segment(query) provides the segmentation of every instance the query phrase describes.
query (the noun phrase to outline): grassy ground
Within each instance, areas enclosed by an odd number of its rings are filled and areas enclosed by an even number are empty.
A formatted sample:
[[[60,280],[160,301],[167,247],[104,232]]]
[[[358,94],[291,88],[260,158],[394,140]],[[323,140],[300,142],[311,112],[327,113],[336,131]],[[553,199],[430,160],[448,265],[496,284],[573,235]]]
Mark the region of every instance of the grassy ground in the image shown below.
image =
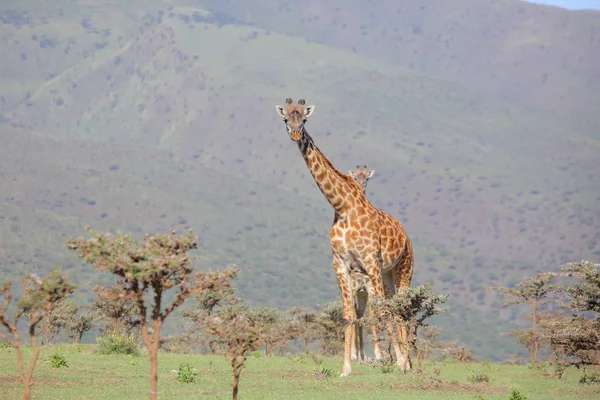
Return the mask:
[[[525,366],[499,365],[485,363],[463,364],[440,362],[425,364],[424,373],[403,375],[398,372],[382,373],[382,369],[354,363],[352,377],[338,378],[341,359],[327,358],[323,360],[324,367],[333,372],[329,378],[316,374],[317,364],[312,357],[268,357],[262,356],[250,356],[242,376],[240,399],[394,399],[401,395],[403,399],[509,399],[512,390],[517,390],[528,399],[592,399],[600,396],[600,387],[580,384],[581,371],[569,370],[560,381],[544,370],[534,370]],[[147,356],[136,357],[121,355],[96,355],[94,345],[43,347],[36,371],[32,399],[147,399],[149,364]],[[224,356],[207,356],[176,354],[160,354],[159,359],[159,394],[161,399],[226,399],[231,397],[231,370]],[[22,398],[22,388],[16,377],[15,349],[0,349],[0,398],[8,400]],[[179,364],[190,362],[197,370],[196,380],[192,383],[177,382],[175,371]],[[54,352],[66,356],[68,368],[53,369],[47,360]],[[482,373],[489,377],[489,383],[475,383],[469,377]],[[32,354],[28,347],[26,355]]]

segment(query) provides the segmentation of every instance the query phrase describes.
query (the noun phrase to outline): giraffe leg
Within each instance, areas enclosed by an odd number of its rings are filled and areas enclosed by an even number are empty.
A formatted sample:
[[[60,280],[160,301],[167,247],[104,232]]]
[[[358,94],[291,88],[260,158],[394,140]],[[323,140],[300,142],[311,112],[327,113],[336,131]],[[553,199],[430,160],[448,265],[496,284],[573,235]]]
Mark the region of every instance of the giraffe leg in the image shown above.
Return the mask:
[[[374,349],[374,355],[376,360],[380,360],[383,358],[380,346],[379,333],[376,326],[373,324],[371,324],[371,332]],[[374,311],[371,302],[369,302],[369,313],[372,317]]]
[[[398,267],[394,269],[394,282],[397,293],[408,288],[412,279],[414,259],[410,242],[407,242],[404,255],[400,262]],[[403,356],[402,361],[399,357],[397,361],[398,367],[404,372],[408,372],[411,368],[409,333],[405,322],[400,322],[397,327],[399,333],[401,352]]]
[[[391,297],[389,291],[385,289],[383,278],[379,261],[374,257],[364,261],[364,266],[368,274],[371,281],[372,290],[375,294],[387,298]],[[397,363],[400,367],[400,360],[404,360],[395,330],[391,321],[386,321],[385,324],[395,352],[397,360]]]
[[[348,268],[344,264],[342,260],[334,255],[333,265],[336,275],[342,296],[343,310],[343,316],[346,321],[346,325],[344,331],[344,359],[341,376],[342,378],[351,374],[351,352],[353,333],[356,317],[356,312],[355,305]]]
[[[363,331],[362,324],[357,323],[355,326],[355,330],[357,351],[356,358],[364,361],[365,356],[364,353],[364,348]],[[358,304],[356,309],[357,319],[363,318],[366,308],[367,302],[367,294],[363,290],[356,292],[357,302]]]
[[[351,360],[353,361],[358,359],[358,347],[359,347],[358,343],[357,330],[353,328],[352,332],[351,343]]]

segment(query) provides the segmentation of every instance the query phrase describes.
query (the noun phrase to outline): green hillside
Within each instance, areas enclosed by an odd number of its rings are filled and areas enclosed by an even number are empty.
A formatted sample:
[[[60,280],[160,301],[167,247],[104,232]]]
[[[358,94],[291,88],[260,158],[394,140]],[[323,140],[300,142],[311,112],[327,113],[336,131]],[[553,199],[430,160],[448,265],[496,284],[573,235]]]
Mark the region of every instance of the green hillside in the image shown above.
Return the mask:
[[[600,103],[600,43],[598,37],[600,26],[600,11],[575,12],[517,0],[432,0],[417,2],[400,2],[393,0],[379,0],[375,2],[345,3],[341,1],[313,2],[296,2],[277,0],[261,0],[250,2],[231,0],[189,0],[188,3],[198,5],[234,18],[240,23],[250,24],[269,30],[305,38],[311,41],[390,62],[396,65],[455,81],[472,89],[481,90],[505,97],[524,105],[532,106],[570,118],[570,125],[578,124],[593,132],[600,121],[596,105]]]
[[[37,7],[34,2],[13,2],[0,6],[3,62],[0,66],[0,193],[0,269],[12,280],[26,270],[46,271],[56,264],[64,265],[80,285],[78,297],[88,299],[98,278],[91,267],[82,265],[62,246],[69,236],[83,234],[83,226],[141,234],[191,227],[200,235],[201,268],[220,268],[231,262],[240,266],[239,292],[253,304],[288,308],[295,305],[315,306],[340,297],[331,265],[327,234],[334,214],[313,181],[295,145],[289,139],[273,108],[287,97],[304,98],[317,108],[307,127],[320,148],[342,172],[362,163],[376,170],[367,193],[374,204],[402,221],[416,246],[415,283],[431,282],[435,290],[451,293],[449,313],[439,320],[449,337],[460,338],[481,357],[504,358],[519,348],[500,333],[514,328],[514,315],[499,311],[499,299],[486,287],[512,284],[533,273],[556,268],[563,261],[600,256],[599,181],[600,136],[587,121],[595,117],[586,107],[571,112],[557,102],[544,104],[501,93],[468,71],[462,80],[365,51],[354,51],[332,42],[311,40],[307,30],[275,17],[288,12],[283,1],[269,19],[255,17],[276,2],[259,2],[252,13],[241,7],[216,10],[214,2],[151,1],[127,3],[100,1],[69,2],[54,0]],[[600,22],[598,13],[570,13],[568,19],[591,25]],[[597,97],[593,82],[579,92],[584,100]],[[502,64],[490,64],[489,73],[508,74]],[[572,44],[556,39],[557,55]],[[330,27],[341,42],[353,39]],[[506,61],[519,56],[509,52],[496,55]],[[386,2],[376,5],[378,15],[387,9]],[[484,55],[474,54],[472,64],[481,63]],[[357,21],[358,9],[351,8],[352,21]],[[546,29],[550,39],[560,34]],[[433,15],[423,20],[434,24]]]

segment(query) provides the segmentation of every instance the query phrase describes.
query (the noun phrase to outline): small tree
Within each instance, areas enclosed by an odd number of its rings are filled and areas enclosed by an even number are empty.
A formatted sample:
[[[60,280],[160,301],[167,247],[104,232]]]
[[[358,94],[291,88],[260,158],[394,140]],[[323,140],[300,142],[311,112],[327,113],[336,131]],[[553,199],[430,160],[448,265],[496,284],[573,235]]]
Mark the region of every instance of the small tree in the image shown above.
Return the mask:
[[[124,280],[118,280],[114,286],[108,287],[103,287],[99,286],[94,289],[97,294],[97,300],[93,302],[90,308],[94,318],[105,322],[106,326],[100,331],[103,333],[114,332],[122,336],[130,336],[139,325],[139,311],[136,302],[132,299],[122,294],[126,292],[126,285]]]
[[[344,339],[343,334],[346,321],[343,316],[343,309],[341,301],[336,301],[325,304],[321,310],[319,318],[319,322],[323,327],[327,333],[328,337],[335,338],[338,342],[343,343]]]
[[[241,301],[235,296],[233,288],[228,280],[216,280],[214,286],[208,290],[198,292],[194,294],[193,298],[196,304],[192,309],[183,311],[182,315],[197,324],[188,334],[190,335],[197,334],[203,329],[197,323],[202,315],[206,315],[211,316],[215,311],[220,309],[224,305]],[[204,351],[206,343],[212,354],[216,354],[216,343],[209,334],[195,340],[202,346]]]
[[[40,335],[43,335],[45,340],[45,344],[50,344],[53,339],[55,343],[58,343],[62,331],[66,331],[76,317],[76,315],[80,307],[68,298],[58,303],[54,307],[39,324]]]
[[[561,306],[564,308],[578,312],[588,312],[595,313],[596,317],[600,316],[600,264],[595,264],[586,260],[579,262],[569,263],[561,266],[561,276],[574,277],[581,281],[569,286],[559,286],[558,290],[568,296],[568,301]]]
[[[278,310],[273,308],[264,308],[254,313],[254,319],[257,325],[262,326],[262,341],[265,346],[265,355],[271,355],[273,347],[278,346],[283,341],[287,344],[287,331],[285,328],[285,321],[282,320]]]
[[[322,329],[318,322],[318,313],[319,312],[302,307],[294,307],[287,312],[292,316],[292,319],[296,326],[296,330],[303,341],[303,352],[308,354],[308,349],[310,342],[322,335]]]
[[[69,321],[67,327],[67,334],[70,340],[71,340],[76,344],[80,344],[82,339],[83,335],[90,331],[95,325],[94,322],[94,315],[90,310],[82,314],[74,315]]]
[[[273,346],[277,347],[281,356],[283,356],[286,349],[290,341],[296,342],[299,337],[298,324],[288,315],[280,315],[275,326],[271,328],[271,332],[267,332],[268,337],[272,337]]]
[[[233,400],[237,400],[238,396],[240,378],[247,359],[248,355],[259,348],[264,342],[264,333],[266,328],[265,319],[259,312],[250,309],[236,302],[234,302],[213,315],[209,315],[205,314],[199,315],[200,322],[206,332],[214,337],[217,342],[226,349],[225,355],[229,358],[232,368],[234,381],[232,395]]]
[[[573,314],[569,315],[556,315],[543,322],[544,336],[555,353],[556,363],[560,371],[567,367],[572,365],[577,367],[600,364],[600,265],[585,261],[561,265],[561,276],[577,278],[579,281],[571,285],[560,285],[555,289],[566,296],[566,300],[560,303],[560,307]],[[590,314],[593,318],[588,318],[578,313]]]
[[[566,316],[557,314],[552,317],[544,320],[541,325],[544,330],[543,337],[548,341],[550,349],[554,351],[555,358],[554,362],[558,370],[559,376],[568,366],[574,366],[578,368],[589,365],[596,365],[600,364],[599,352],[600,352],[600,320],[590,320],[581,316]]]
[[[221,273],[213,274],[198,273],[192,276],[191,257],[187,254],[191,250],[197,248],[197,241],[191,229],[185,236],[176,236],[174,229],[170,235],[145,235],[141,243],[127,235],[119,234],[115,236],[100,233],[92,229],[86,229],[92,237],[88,239],[75,238],[68,241],[69,248],[77,251],[79,256],[86,262],[95,266],[102,271],[108,271],[120,277],[123,283],[123,292],[113,294],[125,300],[136,302],[142,338],[150,356],[150,388],[149,395],[151,400],[157,399],[158,367],[157,355],[160,344],[161,327],[168,316],[189,297],[198,292],[209,290],[224,279],[229,281],[237,273],[232,269],[227,269]],[[164,308],[163,304],[165,291],[173,288],[176,292],[173,301]],[[152,291],[152,301],[147,300],[145,295]],[[153,323],[149,326],[147,310]]]
[[[538,327],[538,311],[539,307],[547,303],[546,296],[551,292],[555,290],[554,286],[550,284],[557,275],[553,273],[542,273],[530,278],[528,277],[514,288],[496,287],[490,287],[495,290],[511,298],[505,300],[503,305],[504,307],[517,304],[527,304],[531,307],[530,318],[532,325],[528,333],[520,333],[512,332],[512,334],[521,340],[528,350],[531,362],[536,366],[538,361],[538,355],[541,342],[540,333]]]
[[[0,308],[0,324],[6,329],[7,334],[0,332],[0,337],[9,342],[16,349],[19,377],[24,389],[24,400],[30,399],[30,391],[33,384],[33,372],[38,359],[40,350],[37,344],[36,329],[37,325],[62,301],[74,291],[75,286],[69,283],[68,279],[63,274],[57,269],[41,280],[31,273],[22,279],[23,294],[16,304],[17,309],[11,321],[6,312],[12,300],[12,286],[10,282],[5,283],[0,286],[0,294],[4,297],[4,301]],[[21,346],[21,339],[17,327],[20,318],[28,315],[29,323],[28,330],[33,350],[33,358],[26,373]]]
[[[442,333],[442,329],[438,326],[426,325],[419,330],[416,342],[417,354],[417,360],[420,366],[422,364],[423,360],[428,358],[433,350],[440,347],[440,342],[439,337]]]
[[[430,317],[446,311],[440,306],[447,301],[449,295],[433,294],[429,283],[419,286],[406,288],[389,299],[384,299],[379,296],[373,298],[373,304],[374,314],[369,316],[368,321],[376,326],[383,332],[388,321],[392,321],[394,326],[402,327],[403,326],[407,336],[401,343],[402,354],[409,360],[409,349],[407,345],[417,351],[416,342],[419,328],[426,325],[425,320]],[[419,368],[421,368],[420,360],[418,360],[419,364]]]
[[[442,346],[441,353],[443,357],[450,357],[455,360],[462,363],[467,363],[475,361],[470,350],[465,346],[459,346],[456,340],[451,341],[447,341],[441,342]]]

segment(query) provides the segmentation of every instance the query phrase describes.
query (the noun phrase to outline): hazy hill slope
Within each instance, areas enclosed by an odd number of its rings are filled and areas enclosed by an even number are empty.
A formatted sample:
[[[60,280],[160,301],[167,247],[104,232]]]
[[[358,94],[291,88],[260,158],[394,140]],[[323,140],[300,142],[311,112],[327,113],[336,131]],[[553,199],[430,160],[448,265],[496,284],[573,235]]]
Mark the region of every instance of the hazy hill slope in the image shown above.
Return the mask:
[[[480,89],[510,98],[519,102],[575,118],[573,122],[587,122],[587,129],[591,130],[600,120],[595,110],[600,102],[600,12],[577,12],[515,0],[436,0],[401,2],[390,0],[378,0],[366,2],[326,1],[312,1],[294,2],[279,0],[263,0],[250,3],[231,0],[197,0],[192,2],[226,14],[259,27],[296,36],[358,53],[376,57],[419,71],[454,80],[471,88]]]
[[[180,230],[193,227],[200,237],[201,266],[205,268],[221,268],[228,263],[237,263],[241,269],[240,287],[245,295],[260,304],[291,307],[299,297],[310,304],[316,304],[335,295],[325,296],[319,291],[332,292],[335,286],[327,260],[327,239],[313,228],[331,216],[314,211],[312,202],[301,196],[209,169],[192,161],[178,161],[168,154],[81,140],[57,140],[15,129],[1,128],[0,135],[5,151],[0,161],[1,223],[2,249],[0,263],[3,272],[16,276],[25,268],[46,270],[56,263],[63,264],[80,279],[83,288],[95,274],[90,267],[82,268],[73,255],[63,248],[64,242],[73,235],[81,235],[85,225],[113,231],[120,230],[140,235],[144,232],[165,232],[174,227]],[[305,215],[301,220],[295,220],[294,215]],[[320,264],[311,260],[322,260]]]
[[[38,89],[57,75],[98,51],[117,48],[125,38],[135,33],[136,26],[142,24],[141,17],[137,15],[139,2],[133,1],[114,7],[109,6],[118,2],[102,2],[40,1],[24,0],[15,1],[7,0],[0,7],[0,36],[3,40],[2,64],[0,62],[0,82],[2,89],[0,96],[0,115],[6,110],[18,103],[34,95]]]
[[[84,303],[93,300],[93,285],[111,280],[106,274],[99,276],[92,267],[83,265],[62,246],[69,237],[82,234],[82,226],[91,225],[97,229],[128,232],[140,236],[145,232],[165,232],[172,228],[183,229],[192,226],[200,236],[200,267],[204,269],[219,268],[227,263],[237,263],[241,271],[237,285],[241,294],[252,304],[286,309],[299,304],[312,306],[337,299],[337,290],[331,267],[326,231],[331,215],[316,210],[317,203],[302,196],[222,174],[192,162],[177,161],[168,154],[81,140],[57,140],[12,128],[1,128],[0,137],[6,151],[0,161],[0,190],[4,195],[0,200],[0,272],[5,279],[17,279],[24,271],[45,273],[55,265],[61,265],[79,286],[75,297]],[[498,348],[507,349],[506,354],[516,351],[515,345],[499,336],[506,328],[497,324],[499,310],[482,312],[472,308],[462,309],[459,303],[479,301],[483,305],[480,286],[486,276],[476,278],[474,293],[454,294],[451,303],[452,317],[446,316],[438,321],[451,336],[470,343],[480,356],[498,358]],[[459,276],[467,272],[461,262],[471,264],[469,259],[437,247],[428,247],[415,240],[418,260],[441,255],[444,262],[457,264],[453,269]],[[434,280],[432,270],[419,269],[414,283],[431,282],[439,290],[450,291],[468,284],[459,279],[455,282]],[[479,321],[477,330],[461,331],[460,327],[475,321]],[[166,328],[171,332],[178,323],[176,317]],[[486,330],[485,338],[480,340],[476,331]]]
[[[451,313],[443,321],[450,336],[469,341],[469,345],[486,357],[503,357],[493,352],[511,342],[498,333],[511,328],[502,324],[497,299],[486,287],[519,282],[526,275],[556,267],[562,261],[600,256],[599,170],[596,168],[600,137],[548,108],[529,106],[382,58],[306,41],[301,35],[284,34],[241,23],[225,14],[214,13],[179,2],[150,2],[135,7],[135,12],[111,2],[110,14],[105,14],[98,1],[92,7],[70,8],[66,21],[93,20],[96,31],[122,32],[105,36],[106,46],[80,40],[81,59],[63,60],[62,42],[87,35],[83,24],[63,23],[54,13],[48,22],[56,32],[57,45],[49,49],[30,43],[39,26],[4,31],[15,40],[0,42],[0,52],[15,55],[1,72],[11,79],[15,101],[1,109],[0,193],[3,270],[15,276],[25,265],[49,269],[55,263],[63,264],[83,282],[92,282],[95,276],[61,248],[67,236],[81,233],[84,225],[136,233],[193,226],[202,238],[203,267],[219,267],[235,261],[242,269],[240,290],[254,304],[278,306],[311,305],[339,298],[330,263],[327,235],[333,213],[315,185],[295,145],[288,138],[272,107],[289,96],[316,104],[316,112],[307,125],[317,144],[341,171],[365,163],[378,172],[369,187],[369,196],[375,205],[401,219],[413,239],[417,256],[415,283],[433,282],[435,289],[451,293]],[[20,45],[30,53],[26,60],[18,57]],[[593,96],[593,85],[583,90],[581,96]],[[56,57],[45,63],[36,54],[44,51],[45,57]],[[591,115],[582,108],[581,120]]]
[[[253,28],[228,25],[221,27],[191,18],[197,11],[176,8],[117,50],[97,53],[54,78],[24,103],[5,114],[11,124],[28,129],[36,129],[60,137],[82,137],[122,144],[166,149],[183,158],[193,157],[224,172],[239,174],[268,184],[297,190],[327,207],[293,145],[285,135],[281,122],[276,121],[272,102],[282,102],[281,92],[318,100],[316,114],[308,124],[319,145],[341,170],[364,162],[376,168],[386,185],[372,185],[374,203],[404,220],[415,236],[428,243],[512,262],[557,263],[585,249],[597,252],[594,173],[591,169],[597,143],[576,131],[568,131],[568,125],[559,118],[475,92],[379,61]],[[570,198],[574,205],[558,200],[554,195]],[[302,53],[302,64],[290,57]],[[285,40],[279,52],[271,51]],[[593,221],[583,228],[581,221]]]

